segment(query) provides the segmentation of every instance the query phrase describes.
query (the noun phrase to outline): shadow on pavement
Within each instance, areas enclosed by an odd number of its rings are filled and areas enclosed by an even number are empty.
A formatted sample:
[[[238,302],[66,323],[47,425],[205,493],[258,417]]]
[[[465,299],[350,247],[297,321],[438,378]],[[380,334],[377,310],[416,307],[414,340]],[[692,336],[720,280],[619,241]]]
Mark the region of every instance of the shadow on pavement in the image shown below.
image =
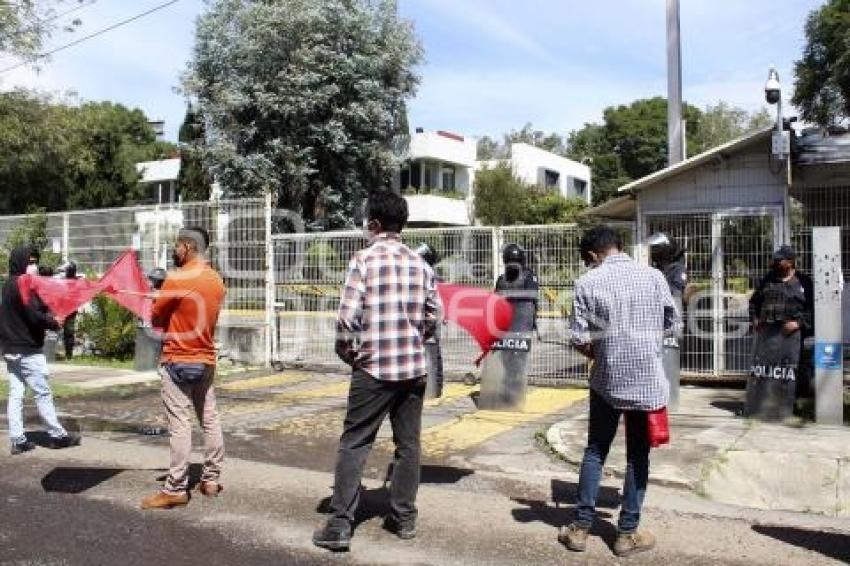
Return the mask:
[[[372,519],[378,517],[382,517],[388,514],[390,510],[389,497],[389,490],[385,487],[374,489],[365,489],[362,485],[361,487],[359,503],[357,508],[352,526],[352,531],[355,531],[359,525]],[[326,514],[330,513],[330,507],[331,497],[327,497],[322,499],[317,507],[317,512]]]
[[[574,505],[577,495],[577,484],[553,479],[551,483],[552,496],[550,501],[521,498],[512,498],[512,501],[524,506],[511,511],[515,520],[522,523],[541,522],[558,529],[572,522]],[[599,536],[609,547],[613,548],[617,533],[616,527],[606,521],[596,521],[591,531],[591,535]],[[619,494],[617,489],[602,486],[597,497],[597,507],[616,509],[619,505]],[[597,511],[598,519],[612,519],[612,514],[604,511]]]
[[[736,416],[740,416],[743,415],[745,405],[743,401],[728,399],[730,400],[717,400],[710,403],[711,406],[721,410],[727,411]]]
[[[819,553],[830,558],[850,564],[850,535],[846,534],[807,530],[790,527],[755,525],[751,528],[758,533],[795,546]]]
[[[474,474],[474,470],[468,469],[458,468],[450,466],[430,465],[422,465],[420,475],[420,484],[453,484],[470,475]],[[394,464],[390,463],[387,468],[386,475],[384,479],[384,488],[390,482],[392,477]]]
[[[44,491],[71,494],[79,494],[109,480],[125,470],[112,468],[56,467],[41,479],[41,484]]]

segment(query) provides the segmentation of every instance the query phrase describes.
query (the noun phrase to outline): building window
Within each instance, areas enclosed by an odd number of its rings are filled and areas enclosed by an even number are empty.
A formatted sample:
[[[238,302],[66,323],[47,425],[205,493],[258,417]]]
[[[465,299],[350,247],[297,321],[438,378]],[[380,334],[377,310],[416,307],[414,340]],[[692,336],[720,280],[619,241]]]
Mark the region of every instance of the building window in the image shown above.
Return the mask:
[[[559,185],[560,173],[555,171],[550,170],[546,169],[548,170],[544,170],[544,188],[558,188]]]
[[[442,187],[444,191],[454,191],[456,187],[455,182],[455,170],[452,168],[442,169]]]
[[[577,178],[571,178],[573,191],[578,196],[584,196],[586,192],[587,185],[587,181]]]

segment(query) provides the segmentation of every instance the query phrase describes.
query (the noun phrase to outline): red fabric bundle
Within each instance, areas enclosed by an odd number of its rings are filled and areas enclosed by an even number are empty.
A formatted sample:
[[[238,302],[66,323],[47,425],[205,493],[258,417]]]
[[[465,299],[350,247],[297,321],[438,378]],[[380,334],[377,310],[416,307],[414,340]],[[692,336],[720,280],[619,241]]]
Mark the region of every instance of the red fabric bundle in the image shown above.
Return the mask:
[[[670,437],[667,408],[664,407],[647,413],[647,420],[649,443],[652,448],[656,448],[662,445],[670,443]]]
[[[475,339],[482,351],[476,364],[489,352],[492,347],[510,328],[513,316],[513,309],[509,302],[502,296],[479,288],[450,284],[437,284],[437,290],[443,305],[445,319],[453,321],[463,328]]]
[[[49,277],[43,277],[26,274],[19,277],[17,282],[23,303],[28,304],[32,294],[36,294],[56,318],[63,319],[78,310],[100,292],[106,293],[114,300],[147,322],[151,320],[151,302],[144,296],[150,292],[150,285],[141,270],[134,250],[128,250],[117,259],[102,278],[96,282],[83,279],[60,279]]]
[[[61,279],[24,274],[18,278],[18,287],[24,304],[28,304],[32,294],[37,295],[57,319],[64,319],[78,310],[83,305],[91,300],[96,294],[102,290],[100,283],[82,279]]]

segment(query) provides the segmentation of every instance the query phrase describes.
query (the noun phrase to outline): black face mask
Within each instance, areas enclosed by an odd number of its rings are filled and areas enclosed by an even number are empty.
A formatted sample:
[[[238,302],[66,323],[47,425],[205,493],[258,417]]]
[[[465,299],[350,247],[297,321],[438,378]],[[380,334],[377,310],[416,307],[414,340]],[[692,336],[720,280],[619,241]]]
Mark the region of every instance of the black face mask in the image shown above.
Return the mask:
[[[184,262],[180,255],[175,251],[172,254],[172,260],[175,267],[182,267],[182,266]]]
[[[520,274],[520,266],[516,264],[510,264],[506,266],[505,271],[506,275],[509,280],[515,280]]]

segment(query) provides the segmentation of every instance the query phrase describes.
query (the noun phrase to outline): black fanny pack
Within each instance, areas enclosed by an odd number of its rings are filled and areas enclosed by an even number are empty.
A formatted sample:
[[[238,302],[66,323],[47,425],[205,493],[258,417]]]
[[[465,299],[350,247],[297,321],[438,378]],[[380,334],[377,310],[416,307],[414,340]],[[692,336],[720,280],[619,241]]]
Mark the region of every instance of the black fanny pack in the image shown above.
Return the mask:
[[[163,366],[173,382],[178,385],[186,385],[195,384],[201,382],[207,374],[208,366],[202,363],[191,363],[171,362],[163,364]]]

